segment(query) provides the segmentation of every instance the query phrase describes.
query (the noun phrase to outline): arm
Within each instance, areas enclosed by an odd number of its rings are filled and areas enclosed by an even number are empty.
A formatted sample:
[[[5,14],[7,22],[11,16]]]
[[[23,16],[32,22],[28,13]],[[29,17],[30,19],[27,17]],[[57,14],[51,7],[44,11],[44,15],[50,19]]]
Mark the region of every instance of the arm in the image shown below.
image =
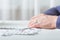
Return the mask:
[[[45,28],[49,29],[52,28],[50,29],[55,28],[59,28],[60,30],[60,19],[59,12],[56,8],[52,8],[48,10],[43,14],[38,15],[32,18],[29,24],[30,27],[41,28]],[[38,20],[38,24],[35,24],[36,20]],[[39,22],[40,22],[40,23],[39,24]]]
[[[58,16],[56,23],[56,28],[60,29],[60,16]]]
[[[57,9],[55,8],[50,8],[52,9],[48,9],[48,10],[44,12],[44,14],[49,15],[56,15],[56,17],[59,13]]]
[[[56,23],[56,28],[59,28],[60,30],[60,15],[59,17],[60,14],[58,9],[57,11],[57,8],[59,9],[60,7],[57,7],[56,8],[52,8],[44,12],[46,13],[43,14],[50,15],[54,15],[58,16]]]

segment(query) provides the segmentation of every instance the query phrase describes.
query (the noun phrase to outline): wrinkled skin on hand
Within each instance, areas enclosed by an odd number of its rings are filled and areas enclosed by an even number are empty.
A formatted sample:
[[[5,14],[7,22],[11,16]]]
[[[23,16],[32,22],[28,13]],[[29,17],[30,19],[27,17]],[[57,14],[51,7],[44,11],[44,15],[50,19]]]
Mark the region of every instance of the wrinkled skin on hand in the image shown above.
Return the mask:
[[[37,28],[50,29],[55,29],[56,27],[57,16],[45,15],[46,14],[41,14],[33,17],[32,18],[29,23],[28,26],[31,28]]]

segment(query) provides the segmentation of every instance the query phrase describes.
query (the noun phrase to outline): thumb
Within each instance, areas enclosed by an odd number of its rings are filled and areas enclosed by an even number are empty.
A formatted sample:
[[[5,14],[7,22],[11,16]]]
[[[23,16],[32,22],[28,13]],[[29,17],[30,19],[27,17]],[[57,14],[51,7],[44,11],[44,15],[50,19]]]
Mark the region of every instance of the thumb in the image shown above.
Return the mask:
[[[29,27],[31,28],[40,28],[40,24],[36,23],[38,24],[34,24]]]

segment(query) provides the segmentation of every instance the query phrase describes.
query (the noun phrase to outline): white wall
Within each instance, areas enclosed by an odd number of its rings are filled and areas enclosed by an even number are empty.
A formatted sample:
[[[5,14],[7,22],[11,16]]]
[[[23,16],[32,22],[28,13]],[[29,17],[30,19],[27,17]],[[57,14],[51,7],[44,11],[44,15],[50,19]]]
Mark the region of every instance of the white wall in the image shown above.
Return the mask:
[[[51,2],[50,2],[51,0],[37,0],[38,1],[38,3],[36,3],[36,4],[39,4],[37,6],[35,5],[35,0],[0,0],[0,20],[27,20],[30,19],[33,16],[40,13],[39,12],[43,12],[49,8],[50,8],[51,5]],[[57,6],[60,5],[60,0],[55,0],[55,6]],[[34,14],[35,12],[36,14]],[[38,9],[36,10],[36,9]],[[35,6],[36,6],[36,7]],[[37,10],[38,10],[38,11]]]

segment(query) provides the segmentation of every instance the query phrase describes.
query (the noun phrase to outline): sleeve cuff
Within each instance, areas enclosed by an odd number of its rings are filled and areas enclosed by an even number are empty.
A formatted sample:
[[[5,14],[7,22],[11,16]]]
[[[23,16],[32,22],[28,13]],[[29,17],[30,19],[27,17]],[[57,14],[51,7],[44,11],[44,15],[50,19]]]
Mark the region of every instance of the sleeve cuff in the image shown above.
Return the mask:
[[[59,15],[56,23],[56,28],[60,29],[60,17]]]

